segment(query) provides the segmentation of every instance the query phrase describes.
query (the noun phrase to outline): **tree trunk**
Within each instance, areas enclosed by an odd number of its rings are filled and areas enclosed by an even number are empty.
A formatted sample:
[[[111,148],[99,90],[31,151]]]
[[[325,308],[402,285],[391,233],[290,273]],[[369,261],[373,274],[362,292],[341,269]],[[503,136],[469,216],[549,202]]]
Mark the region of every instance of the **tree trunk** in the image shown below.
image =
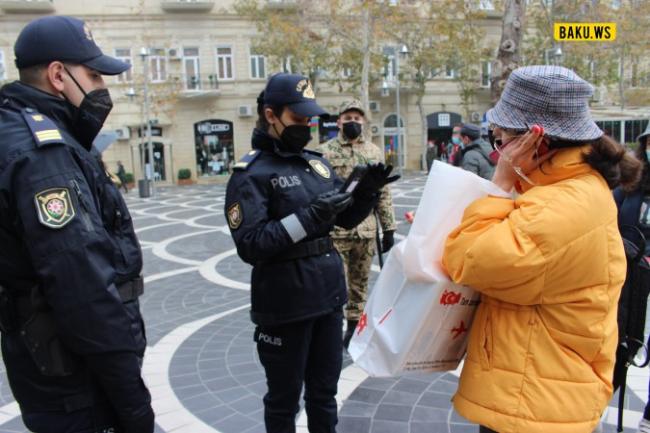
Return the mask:
[[[525,0],[505,0],[502,30],[502,35],[496,60],[492,62],[492,75],[490,80],[491,88],[491,95],[492,103],[495,104],[500,97],[508,77],[512,71],[521,65],[521,48],[524,31],[525,8],[526,4]]]
[[[619,86],[619,91],[621,111],[625,110],[626,103],[625,94],[625,87],[624,83],[625,77],[625,66],[624,61],[625,59],[624,50],[622,47],[620,57],[619,78],[618,82]]]

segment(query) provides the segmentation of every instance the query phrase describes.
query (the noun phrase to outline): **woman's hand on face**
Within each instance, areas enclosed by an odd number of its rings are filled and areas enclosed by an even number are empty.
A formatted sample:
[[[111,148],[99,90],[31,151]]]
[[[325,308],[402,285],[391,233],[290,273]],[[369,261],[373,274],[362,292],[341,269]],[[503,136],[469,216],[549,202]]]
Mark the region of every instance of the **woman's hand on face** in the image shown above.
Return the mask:
[[[543,155],[538,155],[538,150],[540,145],[545,138],[541,135],[535,134],[529,131],[523,135],[515,137],[511,141],[504,143],[504,146],[499,151],[501,155],[497,164],[492,181],[505,191],[511,191],[519,176],[528,181],[526,176],[555,154],[557,150],[553,150]]]

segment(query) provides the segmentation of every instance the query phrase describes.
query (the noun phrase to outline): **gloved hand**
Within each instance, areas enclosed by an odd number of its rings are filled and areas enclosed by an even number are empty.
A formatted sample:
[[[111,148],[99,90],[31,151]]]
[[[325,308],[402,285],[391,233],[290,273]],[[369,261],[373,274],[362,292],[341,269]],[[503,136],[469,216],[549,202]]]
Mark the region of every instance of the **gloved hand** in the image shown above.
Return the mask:
[[[393,167],[390,165],[386,166],[382,163],[378,163],[376,164],[368,164],[368,171],[354,191],[355,195],[358,194],[363,197],[367,197],[372,196],[378,192],[382,187],[399,179],[402,176],[398,175],[390,176]]]
[[[381,252],[384,253],[388,252],[394,245],[394,233],[393,229],[388,231],[384,231],[383,233],[382,242],[382,248]]]
[[[309,208],[319,223],[329,223],[333,222],[338,214],[348,208],[353,202],[352,193],[341,193],[335,190],[320,194],[310,205]]]

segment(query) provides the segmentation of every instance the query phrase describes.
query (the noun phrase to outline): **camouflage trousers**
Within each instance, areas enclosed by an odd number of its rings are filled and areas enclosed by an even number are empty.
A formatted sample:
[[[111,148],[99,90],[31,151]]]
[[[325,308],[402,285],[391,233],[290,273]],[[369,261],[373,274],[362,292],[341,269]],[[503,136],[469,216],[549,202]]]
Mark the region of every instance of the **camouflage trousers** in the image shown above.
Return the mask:
[[[334,244],[342,259],[344,265],[347,285],[348,289],[348,302],[345,309],[345,316],[347,320],[358,320],[363,312],[367,298],[368,292],[368,282],[371,264],[375,253],[376,243],[375,239],[357,239],[335,239]]]

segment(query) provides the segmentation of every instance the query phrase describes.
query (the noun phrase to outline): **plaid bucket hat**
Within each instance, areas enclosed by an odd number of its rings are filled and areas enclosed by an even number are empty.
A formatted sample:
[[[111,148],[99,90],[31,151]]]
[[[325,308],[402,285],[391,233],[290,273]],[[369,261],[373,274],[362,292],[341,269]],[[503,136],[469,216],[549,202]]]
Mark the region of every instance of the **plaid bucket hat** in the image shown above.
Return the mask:
[[[593,94],[593,86],[584,80],[571,70],[560,66],[541,66],[522,67],[513,71],[509,77],[500,99],[495,106],[486,113],[487,120],[499,127],[518,130],[526,130],[538,123],[544,128],[545,134],[551,138],[573,141],[590,141],[600,138],[604,133],[592,119],[588,102]]]

